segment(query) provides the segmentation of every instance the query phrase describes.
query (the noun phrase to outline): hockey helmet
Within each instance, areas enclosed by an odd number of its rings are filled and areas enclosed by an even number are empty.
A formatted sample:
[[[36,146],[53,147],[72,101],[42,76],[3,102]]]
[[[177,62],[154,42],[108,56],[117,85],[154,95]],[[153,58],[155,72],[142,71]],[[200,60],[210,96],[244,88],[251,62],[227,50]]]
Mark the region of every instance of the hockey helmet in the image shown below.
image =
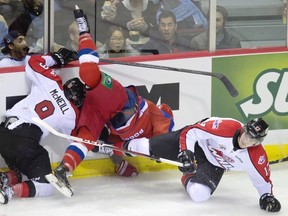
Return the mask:
[[[111,119],[110,120],[111,125],[115,128],[118,128],[126,124],[129,119],[137,112],[137,109],[138,103],[136,94],[127,88],[125,88],[127,95],[127,100],[124,106],[121,111],[116,113],[114,117]]]
[[[66,82],[63,87],[64,89],[64,93],[66,98],[71,102],[78,108],[80,108],[82,105],[84,101],[86,95],[86,91],[85,86],[80,80],[79,78],[73,78],[67,81]]]
[[[269,125],[261,118],[255,118],[257,119],[253,119],[246,123],[243,127],[244,132],[247,137],[251,142],[260,143],[264,140],[264,138],[267,134]]]

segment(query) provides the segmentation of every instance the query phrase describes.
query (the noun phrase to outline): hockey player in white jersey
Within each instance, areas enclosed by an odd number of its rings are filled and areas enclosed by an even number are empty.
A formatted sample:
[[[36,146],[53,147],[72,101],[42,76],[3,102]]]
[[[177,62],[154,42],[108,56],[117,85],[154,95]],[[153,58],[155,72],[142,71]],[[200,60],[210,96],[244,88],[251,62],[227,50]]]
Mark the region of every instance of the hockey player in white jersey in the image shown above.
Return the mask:
[[[37,56],[32,56],[29,60],[26,66],[25,71],[26,78],[31,81],[31,90],[27,97],[17,103],[10,109],[5,112],[5,121],[1,123],[0,130],[0,152],[5,161],[10,169],[8,172],[0,172],[0,202],[6,204],[13,194],[18,197],[51,196],[54,192],[54,187],[45,179],[45,175],[52,172],[49,155],[46,149],[38,143],[47,136],[50,131],[32,122],[31,117],[38,117],[64,133],[72,134],[76,123],[78,119],[79,112],[76,106],[69,102],[64,93],[61,79],[56,70],[49,68],[55,65],[59,67],[66,64],[73,59],[72,52],[63,48],[51,55]],[[85,93],[83,88],[83,94],[75,95],[74,99],[78,100],[80,106],[84,99]],[[24,181],[20,180],[23,173],[28,179]],[[74,81],[77,82],[77,77]]]
[[[202,202],[208,200],[216,189],[221,179],[224,172],[232,170],[239,171],[245,171],[248,175],[252,183],[256,188],[260,197],[259,202],[260,208],[270,212],[278,212],[281,208],[280,202],[274,197],[272,189],[273,186],[270,177],[270,170],[267,155],[261,143],[262,143],[268,131],[268,125],[262,118],[254,119],[244,125],[235,119],[227,118],[210,117],[197,123],[183,128],[177,131],[153,137],[150,139],[143,138],[129,141],[125,143],[116,144],[116,146],[125,148],[125,149],[172,160],[178,160],[185,165],[178,169],[184,173],[181,180],[187,192],[192,200],[196,202]],[[114,154],[122,154],[115,150]]]

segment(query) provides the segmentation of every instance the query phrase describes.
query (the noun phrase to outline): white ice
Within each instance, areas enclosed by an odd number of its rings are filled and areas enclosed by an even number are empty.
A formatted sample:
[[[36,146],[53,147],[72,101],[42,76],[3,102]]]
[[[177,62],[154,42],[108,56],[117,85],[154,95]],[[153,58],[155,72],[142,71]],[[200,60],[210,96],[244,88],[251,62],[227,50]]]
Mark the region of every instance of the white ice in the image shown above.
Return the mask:
[[[257,192],[250,182],[246,173],[235,172],[225,173],[217,189],[209,201],[202,203],[193,203],[186,193],[180,181],[181,173],[177,170],[171,170],[158,172],[140,173],[140,175],[134,178],[127,178],[116,176],[112,176],[94,177],[82,179],[71,179],[71,183],[74,189],[74,194],[71,198],[67,198],[56,191],[54,196],[43,198],[17,198],[13,197],[7,205],[0,205],[0,216],[86,216],[90,215],[97,216],[200,216],[227,216],[269,216],[288,216],[288,191],[287,187],[288,177],[288,162],[284,162],[271,165],[274,193],[283,206],[279,213],[269,213],[259,209],[259,197]]]

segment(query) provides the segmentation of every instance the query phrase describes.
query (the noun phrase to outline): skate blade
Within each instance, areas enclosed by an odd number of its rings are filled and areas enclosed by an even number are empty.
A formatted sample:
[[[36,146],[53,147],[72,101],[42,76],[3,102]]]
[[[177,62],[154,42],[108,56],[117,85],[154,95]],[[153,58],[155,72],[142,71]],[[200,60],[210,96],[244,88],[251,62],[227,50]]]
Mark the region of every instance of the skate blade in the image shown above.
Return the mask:
[[[68,188],[68,187],[64,185],[60,182],[58,180],[53,174],[49,174],[45,175],[46,180],[50,183],[61,193],[65,196],[67,197],[71,197],[73,194],[72,188]]]

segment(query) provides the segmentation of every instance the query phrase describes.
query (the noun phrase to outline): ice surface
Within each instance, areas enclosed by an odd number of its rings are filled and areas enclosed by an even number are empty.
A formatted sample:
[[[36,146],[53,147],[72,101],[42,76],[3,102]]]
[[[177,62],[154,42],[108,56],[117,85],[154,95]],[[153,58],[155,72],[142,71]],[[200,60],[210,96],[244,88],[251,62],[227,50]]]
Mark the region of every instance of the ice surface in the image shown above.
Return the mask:
[[[250,182],[248,176],[242,172],[235,172],[225,173],[219,186],[210,200],[204,203],[193,203],[188,196],[183,187],[180,181],[181,173],[177,170],[143,173],[134,178],[127,178],[116,176],[93,177],[84,179],[71,179],[71,183],[74,189],[74,196],[67,198],[56,191],[54,196],[43,198],[39,197],[35,198],[14,198],[6,205],[0,205],[0,216],[68,216],[117,216],[207,216],[240,216],[249,215],[258,216],[263,215],[284,216],[288,216],[288,162],[282,162],[282,163],[271,165],[274,188],[274,194],[278,198],[282,205],[282,210],[278,213],[268,213],[259,209],[259,197],[257,191]]]

